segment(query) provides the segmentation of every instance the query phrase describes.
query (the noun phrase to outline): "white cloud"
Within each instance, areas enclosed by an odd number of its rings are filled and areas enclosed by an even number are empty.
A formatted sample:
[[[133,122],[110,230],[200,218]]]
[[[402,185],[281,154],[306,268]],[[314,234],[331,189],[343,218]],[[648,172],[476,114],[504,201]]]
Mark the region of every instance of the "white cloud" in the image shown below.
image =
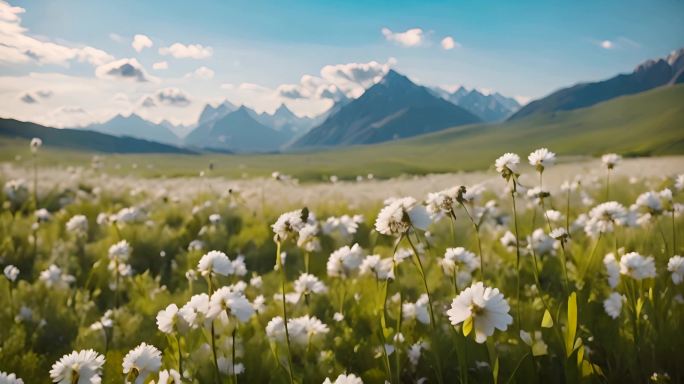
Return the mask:
[[[121,35],[112,32],[108,35],[110,39],[111,40],[117,43],[121,43],[125,40],[124,39]]]
[[[25,92],[20,95],[19,99],[23,102],[27,104],[35,104],[39,103],[41,99],[46,99],[50,98],[54,93],[50,90],[46,89],[43,89],[30,92]]]
[[[531,97],[527,96],[522,96],[518,95],[513,97],[521,106],[523,106],[529,103],[532,99]]]
[[[127,59],[126,58],[118,60],[100,66],[96,68],[96,76],[100,78],[109,79],[116,79],[133,80],[139,82],[146,82],[151,79],[142,66],[135,58],[131,58]]]
[[[20,96],[20,100],[25,103],[28,104],[34,104],[38,102],[38,101],[34,96],[29,93],[24,93],[24,94]]]
[[[455,41],[451,36],[447,36],[441,40],[441,47],[445,50],[450,50],[455,48],[460,47],[460,44]]]
[[[600,44],[601,48],[609,50],[610,49],[614,48],[614,44],[612,41],[608,40],[604,40],[600,42]]]
[[[408,47],[415,47],[421,45],[424,41],[424,31],[420,28],[415,28],[409,29],[403,32],[394,32],[387,28],[382,28],[381,32],[387,41],[393,42],[401,46]]]
[[[238,89],[246,91],[257,92],[267,92],[271,91],[271,89],[267,87],[258,84],[246,82],[239,84]]]
[[[60,127],[80,127],[89,124],[93,118],[84,108],[75,106],[63,106],[55,109],[48,114],[48,118],[52,122],[58,122],[53,126]]]
[[[143,49],[152,47],[153,43],[151,39],[147,36],[142,34],[136,34],[133,39],[131,45],[134,49],[137,52],[141,52]]]
[[[152,67],[155,70],[164,70],[168,69],[168,62],[166,61],[162,61],[158,62],[155,62]]]
[[[165,105],[172,106],[184,107],[190,104],[190,100],[186,94],[181,90],[177,88],[170,87],[158,90],[156,94],[156,100],[160,103]]]
[[[27,29],[22,26],[20,14],[24,13],[25,9],[18,7],[14,7],[3,1],[0,1],[0,35],[2,43],[0,45],[0,62],[9,63],[27,63],[67,65],[72,60],[91,63],[93,65],[101,65],[114,59],[111,55],[101,50],[90,46],[78,47],[73,47],[32,37],[27,34]]]
[[[45,89],[43,90],[37,90],[36,93],[39,97],[44,98],[49,98],[53,95],[53,91]]]
[[[194,44],[186,45],[179,43],[175,43],[168,47],[163,47],[158,50],[161,55],[170,55],[175,58],[183,58],[202,59],[210,57],[213,55],[213,49],[210,47],[206,47],[199,44]]]
[[[186,77],[192,77],[205,80],[208,80],[213,78],[215,73],[213,70],[205,66],[201,66],[194,71],[190,73],[187,74]]]
[[[153,97],[149,95],[147,95],[141,99],[139,103],[142,108],[153,108],[157,106],[157,105]]]
[[[119,92],[115,94],[114,94],[111,100],[117,103],[124,103],[126,104],[130,102],[129,98],[125,93]]]
[[[324,66],[320,72],[320,76],[304,75],[300,80],[299,84],[283,84],[276,89],[281,97],[291,99],[327,99],[338,100],[344,97],[356,98],[362,94],[366,89],[380,80],[397,61],[391,57],[386,63],[379,63],[375,61],[364,63],[350,63]]]

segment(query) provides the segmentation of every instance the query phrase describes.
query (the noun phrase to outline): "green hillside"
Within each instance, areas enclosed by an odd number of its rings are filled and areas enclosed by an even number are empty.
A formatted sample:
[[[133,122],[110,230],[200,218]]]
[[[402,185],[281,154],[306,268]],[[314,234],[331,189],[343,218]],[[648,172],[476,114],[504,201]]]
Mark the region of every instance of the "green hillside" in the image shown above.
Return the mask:
[[[194,175],[214,164],[214,174],[233,177],[267,175],[276,170],[308,180],[324,178],[333,174],[346,179],[373,172],[376,176],[387,177],[406,173],[413,174],[475,170],[489,167],[495,158],[506,151],[515,151],[523,155],[540,146],[547,146],[562,156],[585,155],[594,156],[611,151],[630,156],[652,156],[684,153],[684,84],[654,90],[636,95],[619,98],[585,109],[547,114],[495,125],[471,125],[454,128],[428,135],[389,143],[318,152],[308,152],[262,155],[221,155],[217,154],[196,156],[150,155],[106,155],[107,172],[144,174],[148,176],[162,176]],[[71,165],[75,162],[88,162],[92,154],[48,150],[43,157],[45,163]],[[3,145],[0,159],[9,160],[19,153],[27,154],[27,147]],[[135,169],[131,168],[134,163],[140,165]]]

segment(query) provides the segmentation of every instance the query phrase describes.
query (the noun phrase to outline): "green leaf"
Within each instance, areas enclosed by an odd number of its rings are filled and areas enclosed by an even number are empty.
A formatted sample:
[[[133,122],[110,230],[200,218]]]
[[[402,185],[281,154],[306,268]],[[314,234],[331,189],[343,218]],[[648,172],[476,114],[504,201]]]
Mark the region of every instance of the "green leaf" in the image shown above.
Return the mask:
[[[644,302],[642,298],[640,296],[639,298],[636,305],[636,315],[638,319],[640,316],[640,314],[643,308]]]
[[[493,370],[493,378],[494,384],[496,384],[498,383],[499,365],[499,360],[498,356],[497,356],[494,363]]]
[[[552,317],[550,313],[547,308],[544,313],[541,325],[542,328],[550,328],[552,327],[554,323]]]
[[[577,300],[576,293],[574,292],[568,297],[567,319],[567,323],[565,343],[566,347],[566,356],[570,358],[570,356],[574,350],[574,346],[577,326]]]
[[[466,319],[463,324],[463,333],[466,337],[471,333],[473,326],[473,320],[472,316]]]
[[[581,367],[582,363],[584,360],[584,348],[580,348],[578,351],[577,356],[577,363],[578,367]]]

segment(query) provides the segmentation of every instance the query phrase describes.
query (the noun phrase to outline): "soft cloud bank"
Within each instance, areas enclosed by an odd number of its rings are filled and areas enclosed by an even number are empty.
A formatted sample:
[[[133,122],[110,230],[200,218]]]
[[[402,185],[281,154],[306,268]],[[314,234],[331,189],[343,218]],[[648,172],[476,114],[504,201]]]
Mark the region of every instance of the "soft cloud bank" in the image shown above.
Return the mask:
[[[141,82],[145,82],[150,80],[141,64],[134,58],[122,59],[118,60],[99,66],[96,70],[96,76],[105,79],[121,79]]]
[[[282,97],[292,99],[325,99],[338,100],[347,97],[355,98],[361,95],[366,89],[380,80],[397,61],[391,57],[386,63],[379,63],[375,61],[364,63],[350,63],[324,66],[320,72],[320,76],[304,75],[300,80],[299,84],[285,84],[278,87],[278,94]]]
[[[441,47],[445,50],[450,50],[457,47],[460,47],[460,43],[459,45],[451,36],[447,36],[441,40]]]
[[[169,55],[175,58],[183,58],[202,59],[210,57],[213,55],[213,49],[210,47],[206,47],[199,44],[194,44],[186,45],[179,43],[175,43],[168,47],[163,47],[158,50],[161,55]]]
[[[26,11],[22,8],[10,5],[4,1],[0,0],[0,62],[9,63],[27,63],[32,62],[40,64],[54,64],[65,65],[72,61],[87,62],[93,65],[101,65],[115,59],[105,51],[88,46],[82,47],[71,47],[58,43],[47,41],[29,36],[26,28],[22,27],[20,15]]]
[[[136,34],[134,37],[131,45],[135,50],[137,52],[141,52],[143,49],[152,47],[153,43],[151,39],[147,36],[142,34]]]
[[[387,41],[393,42],[401,46],[408,47],[415,47],[421,45],[424,41],[424,31],[420,28],[415,28],[409,29],[403,32],[394,32],[387,28],[382,28],[381,32]]]

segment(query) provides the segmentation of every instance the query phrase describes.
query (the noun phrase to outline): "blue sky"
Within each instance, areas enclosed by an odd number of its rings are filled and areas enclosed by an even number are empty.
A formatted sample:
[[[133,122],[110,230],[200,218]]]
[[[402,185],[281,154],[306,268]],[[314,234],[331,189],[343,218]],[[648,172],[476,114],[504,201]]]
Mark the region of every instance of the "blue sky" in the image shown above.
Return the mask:
[[[332,86],[350,96],[372,83],[374,75],[392,67],[423,84],[447,87],[461,85],[496,91],[522,99],[540,97],[560,87],[629,71],[645,59],[661,57],[684,45],[684,1],[427,1],[415,2],[393,1],[96,1],[53,0],[47,1],[11,1],[3,7],[21,7],[11,12],[18,20],[5,21],[5,29],[19,25],[23,31],[10,37],[17,41],[26,36],[41,43],[52,43],[73,49],[96,48],[99,54],[65,53],[70,58],[0,59],[0,99],[9,102],[0,115],[41,116],[41,121],[60,120],[56,125],[102,119],[119,112],[136,112],[155,121],[165,117],[175,122],[192,122],[205,102],[227,98],[236,103],[245,103],[258,110],[272,110],[283,101],[299,114],[317,114],[333,103],[311,89]],[[135,59],[134,68],[144,71],[146,81],[121,81],[111,72],[97,72],[96,68],[121,59]],[[159,52],[175,43],[200,46],[201,53],[192,58]],[[12,106],[24,93],[42,90],[54,93],[50,97]],[[153,44],[138,51],[130,45],[135,34],[145,35]],[[339,77],[354,73],[360,67],[370,79],[338,83]],[[159,93],[165,89],[166,94],[187,97],[187,102],[165,103]],[[325,65],[338,66],[331,78],[320,74]],[[64,110],[82,109],[85,113],[64,119]],[[146,96],[158,102],[154,108],[141,108]],[[97,105],[94,96],[105,102],[116,95],[116,105]],[[440,44],[447,37],[453,38],[454,48],[446,50]],[[299,98],[283,97],[283,89],[299,91]],[[299,82],[303,75],[312,75],[314,85]],[[166,62],[167,69],[153,69],[155,63]],[[202,67],[201,76],[191,74]]]

